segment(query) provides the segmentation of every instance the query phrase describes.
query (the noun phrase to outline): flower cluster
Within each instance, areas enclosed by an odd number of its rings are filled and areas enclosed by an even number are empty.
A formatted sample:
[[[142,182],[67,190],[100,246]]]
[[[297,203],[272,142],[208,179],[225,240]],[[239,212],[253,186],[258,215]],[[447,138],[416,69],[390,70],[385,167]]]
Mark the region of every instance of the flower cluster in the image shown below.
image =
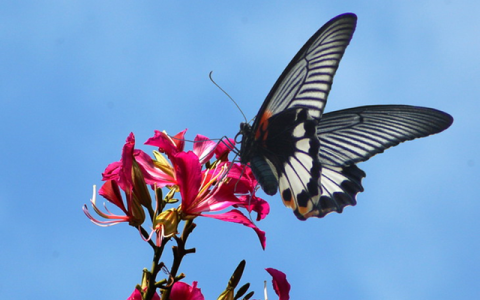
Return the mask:
[[[98,207],[95,186],[91,202],[92,208],[102,218],[94,217],[84,204],[83,211],[94,224],[101,226],[109,226],[125,222],[138,229],[142,238],[154,249],[154,257],[151,271],[144,268],[141,282],[128,299],[135,300],[167,299],[174,300],[200,300],[205,299],[195,281],[190,285],[180,281],[186,276],[182,273],[177,274],[184,255],[196,252],[194,248],[190,249],[185,248],[188,237],[196,225],[193,221],[198,217],[206,217],[240,224],[252,228],[259,238],[262,248],[266,247],[265,233],[256,226],[250,215],[255,212],[257,222],[265,218],[269,212],[269,204],[255,195],[258,185],[250,167],[229,161],[228,156],[235,144],[233,140],[227,139],[216,143],[204,136],[197,135],[193,142],[193,150],[185,151],[185,130],[173,136],[158,131],[144,144],[156,147],[152,157],[143,151],[135,148],[135,138],[132,132],[127,138],[119,161],[109,164],[102,175],[104,183],[98,193],[122,212],[118,214],[114,213],[105,206],[103,211]],[[240,280],[246,262],[242,261],[233,274],[225,290],[218,298],[223,300],[238,299],[250,299],[254,292],[246,293],[250,284],[245,284],[235,292],[236,286]],[[289,285],[284,274],[274,269],[266,269],[273,278],[274,288],[281,300],[288,299]],[[172,239],[177,245],[172,247],[174,260],[170,268],[160,261],[165,245]],[[161,281],[156,278],[161,270],[169,276]],[[178,229],[181,222],[185,223],[183,231],[179,234]]]
[[[266,242],[265,233],[237,208],[244,208],[248,213],[257,212],[257,221],[266,217],[269,211],[268,203],[255,195],[257,182],[249,167],[228,161],[229,146],[234,144],[232,140],[216,143],[201,135],[197,135],[193,143],[193,151],[185,151],[185,130],[172,137],[163,132],[157,131],[145,144],[158,147],[158,151],[154,151],[154,159],[141,150],[135,148],[135,138],[132,132],[128,137],[122,151],[121,160],[110,164],[102,175],[105,182],[99,191],[100,195],[119,208],[123,212],[122,216],[115,214],[106,209],[106,213],[101,211],[97,205],[95,191],[91,203],[95,212],[106,220],[99,220],[91,215],[85,205],[83,209],[86,215],[97,225],[107,226],[125,222],[137,227],[141,226],[146,218],[144,207],[152,218],[152,227],[156,235],[156,245],[160,246],[163,239],[176,235],[179,221],[192,219],[201,216],[242,224],[253,229],[259,237],[262,247],[265,248]],[[157,197],[161,188],[167,188],[169,191],[164,199],[157,199],[153,208],[148,186],[155,190]],[[175,192],[181,193],[181,204],[177,207],[164,210],[166,205],[175,201]],[[231,207],[236,208],[226,212],[219,212]],[[213,163],[208,162],[215,155],[216,159]],[[125,195],[125,201],[122,197],[121,189]]]

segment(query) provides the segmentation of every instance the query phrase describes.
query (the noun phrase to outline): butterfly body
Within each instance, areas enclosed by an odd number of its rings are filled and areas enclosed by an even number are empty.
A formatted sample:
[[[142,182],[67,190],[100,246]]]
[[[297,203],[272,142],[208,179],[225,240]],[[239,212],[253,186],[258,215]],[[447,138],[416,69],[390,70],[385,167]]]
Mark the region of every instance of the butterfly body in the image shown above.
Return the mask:
[[[388,148],[405,141],[438,133],[449,127],[453,120],[450,115],[434,109],[400,105],[382,105],[358,107],[324,114],[323,112],[336,70],[355,29],[357,17],[353,14],[348,13],[336,17],[328,22],[313,35],[295,56],[276,82],[260,109],[252,125],[242,122],[239,134],[242,134],[240,153],[241,164],[249,165],[263,190],[269,195],[274,195],[279,190],[284,204],[293,209],[297,218],[304,220],[310,217],[322,217],[331,212],[341,212],[346,205],[356,205],[356,193],[364,191],[360,181],[365,177],[365,173],[357,167],[356,163],[364,161]]]
[[[312,178],[310,182],[315,187],[309,190],[310,195],[319,195],[317,181],[320,177],[321,166],[318,155],[320,144],[317,135],[316,130],[318,122],[309,115],[307,109],[297,108],[285,110],[282,114],[274,115],[268,119],[268,124],[259,127],[257,134],[252,135],[252,128],[247,124],[243,122],[242,129],[243,136],[242,145],[250,144],[252,147],[244,148],[240,156],[241,162],[245,164],[250,162],[250,166],[260,185],[265,192],[269,195],[273,195],[277,193],[280,178],[279,175],[285,173],[284,162],[288,162],[299,155],[303,155],[306,160],[311,160],[312,163],[308,170],[303,170],[309,172],[308,176]],[[255,136],[255,140],[248,140],[251,136]],[[262,127],[266,129],[262,131]],[[312,160],[312,157],[317,158]]]

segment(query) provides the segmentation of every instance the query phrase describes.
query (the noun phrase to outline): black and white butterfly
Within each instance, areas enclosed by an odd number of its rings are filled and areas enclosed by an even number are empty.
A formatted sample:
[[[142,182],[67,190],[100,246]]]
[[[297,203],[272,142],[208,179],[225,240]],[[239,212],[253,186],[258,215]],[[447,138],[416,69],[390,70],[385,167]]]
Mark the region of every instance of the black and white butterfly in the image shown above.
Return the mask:
[[[356,194],[363,191],[361,180],[366,174],[355,164],[367,160],[374,155],[402,142],[441,132],[450,126],[453,121],[451,116],[435,109],[401,105],[382,105],[357,107],[323,114],[323,112],[336,70],[355,30],[357,18],[355,14],[347,13],[333,18],[315,33],[293,58],[274,85],[260,109],[252,125],[242,122],[240,132],[242,136],[240,154],[240,162],[249,165],[263,190],[269,195],[274,195],[279,190],[285,205],[293,209],[296,216],[302,220],[312,217],[322,217],[333,211],[340,213],[346,205],[356,205]]]

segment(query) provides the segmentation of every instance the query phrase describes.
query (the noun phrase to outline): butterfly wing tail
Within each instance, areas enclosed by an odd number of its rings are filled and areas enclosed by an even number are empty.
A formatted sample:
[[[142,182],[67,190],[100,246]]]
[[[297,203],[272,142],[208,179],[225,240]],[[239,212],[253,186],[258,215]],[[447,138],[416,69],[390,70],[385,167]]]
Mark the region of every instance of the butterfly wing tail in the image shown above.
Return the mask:
[[[344,206],[352,206],[356,205],[356,195],[364,190],[361,181],[367,175],[355,165],[349,165],[351,166],[341,167],[323,166],[321,181],[322,193],[317,203],[314,203],[312,210],[306,214],[302,214],[297,210],[295,210],[295,214],[300,220],[304,220],[310,217],[314,217],[321,218],[332,212],[342,213]]]

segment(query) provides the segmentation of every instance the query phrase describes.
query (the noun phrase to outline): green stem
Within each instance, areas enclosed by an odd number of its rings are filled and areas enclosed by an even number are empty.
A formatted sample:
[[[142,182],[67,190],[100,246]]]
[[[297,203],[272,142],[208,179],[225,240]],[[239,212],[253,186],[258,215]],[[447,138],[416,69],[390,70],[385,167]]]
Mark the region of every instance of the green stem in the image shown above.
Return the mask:
[[[160,259],[163,253],[165,246],[170,239],[171,238],[164,238],[160,247],[153,245],[154,249],[154,256],[152,262],[152,267],[150,273],[150,277],[148,281],[147,287],[147,291],[144,295],[143,299],[146,300],[151,300],[153,296],[156,291],[156,277],[158,273],[163,267],[164,266],[163,262],[160,262]]]
[[[187,220],[184,227],[182,234],[180,238],[174,237],[177,243],[177,246],[172,247],[174,258],[170,272],[170,274],[167,286],[162,293],[162,300],[168,300],[170,294],[171,288],[175,282],[184,277],[183,274],[177,277],[177,273],[184,256],[190,253],[195,253],[195,248],[189,249],[185,249],[185,245],[189,235],[197,225],[191,220]]]

